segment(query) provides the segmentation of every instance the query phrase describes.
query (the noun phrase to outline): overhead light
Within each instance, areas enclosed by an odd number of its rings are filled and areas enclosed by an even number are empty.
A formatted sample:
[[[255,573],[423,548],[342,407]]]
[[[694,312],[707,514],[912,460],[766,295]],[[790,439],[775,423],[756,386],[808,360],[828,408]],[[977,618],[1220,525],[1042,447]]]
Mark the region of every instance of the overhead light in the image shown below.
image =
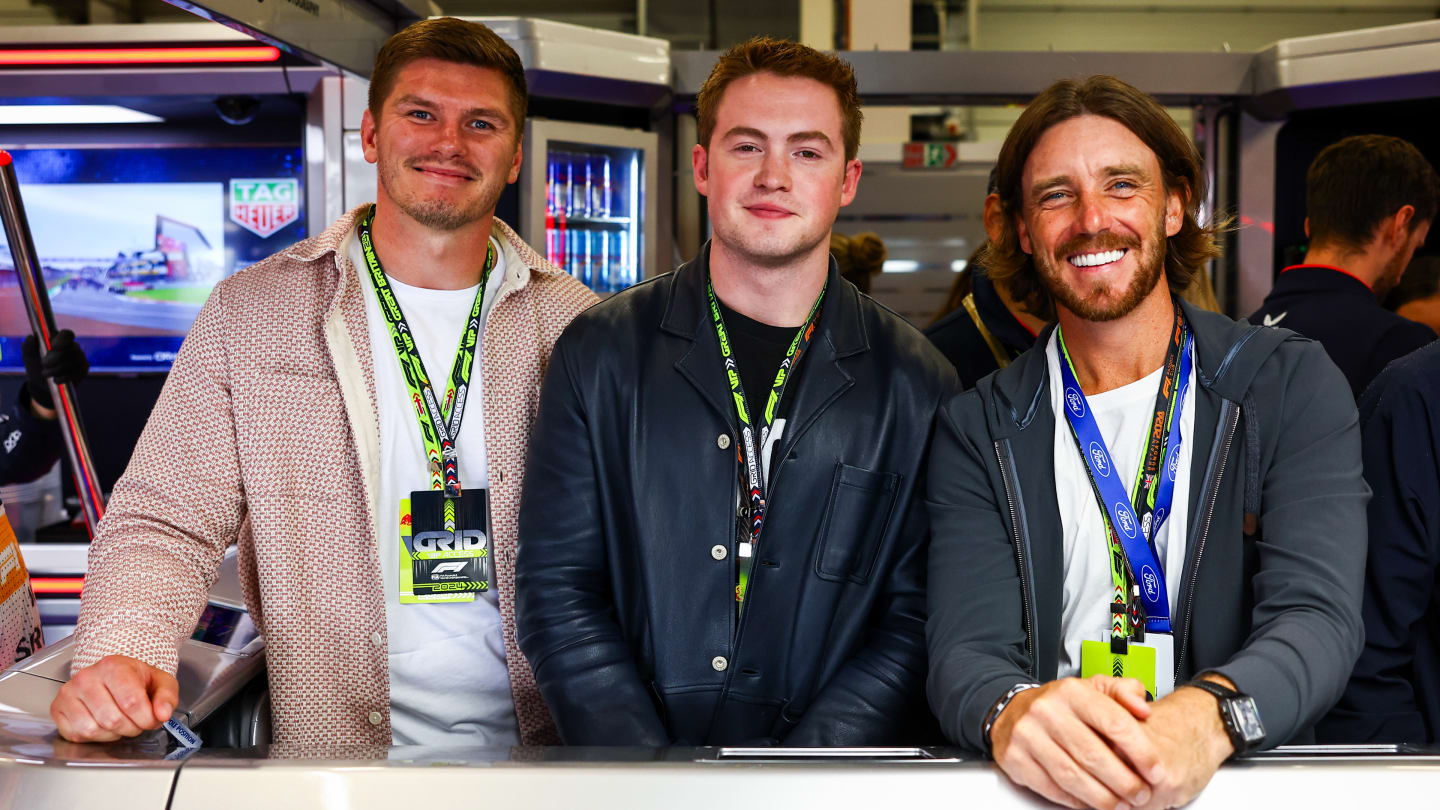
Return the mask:
[[[109,124],[150,123],[163,122],[163,118],[119,105],[0,105],[0,125]]]
[[[951,268],[952,272],[961,272],[967,267],[967,260],[961,259],[951,261]]]
[[[917,271],[920,265],[918,261],[912,260],[885,260],[882,266],[882,271],[888,273],[907,273]]]
[[[280,49],[269,46],[232,46],[228,47],[107,48],[83,49],[74,48],[54,49],[26,49],[0,50],[0,66],[41,65],[169,64],[236,62],[249,63],[279,61]]]

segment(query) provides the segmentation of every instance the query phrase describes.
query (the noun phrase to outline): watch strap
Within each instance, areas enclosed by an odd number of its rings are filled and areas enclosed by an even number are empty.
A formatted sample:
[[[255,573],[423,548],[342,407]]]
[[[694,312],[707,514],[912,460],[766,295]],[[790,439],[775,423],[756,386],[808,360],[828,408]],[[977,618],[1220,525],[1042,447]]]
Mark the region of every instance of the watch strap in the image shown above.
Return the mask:
[[[1211,681],[1198,678],[1187,683],[1186,685],[1200,689],[1213,695],[1220,700],[1227,700],[1240,697],[1240,693],[1221,684]]]
[[[1243,730],[1238,725],[1232,710],[1232,704],[1241,700],[1247,700],[1248,696],[1228,687],[1212,681],[1196,678],[1185,684],[1209,693],[1217,699],[1219,713],[1226,732],[1232,743],[1235,755],[1241,755],[1254,750],[1260,742],[1247,739]]]

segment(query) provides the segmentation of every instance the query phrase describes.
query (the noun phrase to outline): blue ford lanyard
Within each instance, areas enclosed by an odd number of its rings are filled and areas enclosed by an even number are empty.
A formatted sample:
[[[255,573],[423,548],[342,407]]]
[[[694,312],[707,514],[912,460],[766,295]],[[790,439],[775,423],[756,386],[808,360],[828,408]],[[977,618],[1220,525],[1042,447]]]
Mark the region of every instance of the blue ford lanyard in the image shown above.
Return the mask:
[[[1147,631],[1171,633],[1169,600],[1163,568],[1155,554],[1152,543],[1170,510],[1180,456],[1181,434],[1181,412],[1188,386],[1193,350],[1193,336],[1187,332],[1180,362],[1178,399],[1171,418],[1166,446],[1165,470],[1160,477],[1151,527],[1147,537],[1137,519],[1131,499],[1117,476],[1112,458],[1071,366],[1062,335],[1056,327],[1061,356],[1060,366],[1066,415],[1095,489],[1104,504],[1108,520],[1107,530],[1117,535],[1133,573],[1145,613]]]

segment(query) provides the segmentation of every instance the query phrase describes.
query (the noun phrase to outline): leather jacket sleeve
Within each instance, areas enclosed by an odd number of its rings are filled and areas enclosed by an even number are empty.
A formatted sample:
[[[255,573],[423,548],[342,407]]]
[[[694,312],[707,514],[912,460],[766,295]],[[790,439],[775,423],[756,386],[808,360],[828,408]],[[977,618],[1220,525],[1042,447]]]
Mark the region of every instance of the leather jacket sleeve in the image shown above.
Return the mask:
[[[796,727],[780,743],[800,747],[835,746],[863,746],[895,744],[897,740],[918,744],[933,740],[906,738],[919,732],[914,720],[927,714],[923,696],[926,662],[925,637],[925,565],[930,533],[928,516],[924,501],[925,483],[922,474],[906,511],[895,562],[889,573],[886,588],[872,609],[869,640],[819,692]],[[923,461],[917,469],[925,470]]]
[[[666,746],[671,742],[614,615],[615,605],[608,574],[607,543],[599,514],[600,499],[582,385],[570,363],[567,348],[579,336],[571,329],[557,342],[543,388],[531,447],[520,514],[516,604],[518,640],[535,673],[536,681],[566,745]]]

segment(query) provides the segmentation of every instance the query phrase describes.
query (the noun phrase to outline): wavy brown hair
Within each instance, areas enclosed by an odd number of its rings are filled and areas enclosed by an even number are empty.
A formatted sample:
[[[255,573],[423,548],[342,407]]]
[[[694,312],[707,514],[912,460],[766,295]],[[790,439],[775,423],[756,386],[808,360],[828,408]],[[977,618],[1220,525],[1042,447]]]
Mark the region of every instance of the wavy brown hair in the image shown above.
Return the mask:
[[[979,259],[992,279],[1005,285],[1015,299],[1034,315],[1049,320],[1054,320],[1054,303],[1030,254],[1025,253],[1020,246],[1016,219],[1023,215],[1022,175],[1030,153],[1045,132],[1061,122],[1087,114],[1111,118],[1128,128],[1157,155],[1165,191],[1179,190],[1184,203],[1184,221],[1177,235],[1167,238],[1164,268],[1170,289],[1178,294],[1185,290],[1204,263],[1221,255],[1214,236],[1229,226],[1228,219],[1203,226],[1198,220],[1199,203],[1205,198],[1206,182],[1199,153],[1178,125],[1152,97],[1113,76],[1099,75],[1082,80],[1061,80],[1051,85],[1030,103],[1006,137],[996,165],[996,183],[1004,223],[999,236],[986,247]]]
[[[735,45],[720,56],[697,96],[697,127],[698,143],[707,149],[715,128],[718,108],[725,90],[731,82],[758,73],[769,73],[782,77],[808,78],[830,87],[835,91],[842,115],[842,137],[846,161],[854,160],[858,153],[863,116],[854,73],[849,63],[835,56],[795,42],[760,36]]]

